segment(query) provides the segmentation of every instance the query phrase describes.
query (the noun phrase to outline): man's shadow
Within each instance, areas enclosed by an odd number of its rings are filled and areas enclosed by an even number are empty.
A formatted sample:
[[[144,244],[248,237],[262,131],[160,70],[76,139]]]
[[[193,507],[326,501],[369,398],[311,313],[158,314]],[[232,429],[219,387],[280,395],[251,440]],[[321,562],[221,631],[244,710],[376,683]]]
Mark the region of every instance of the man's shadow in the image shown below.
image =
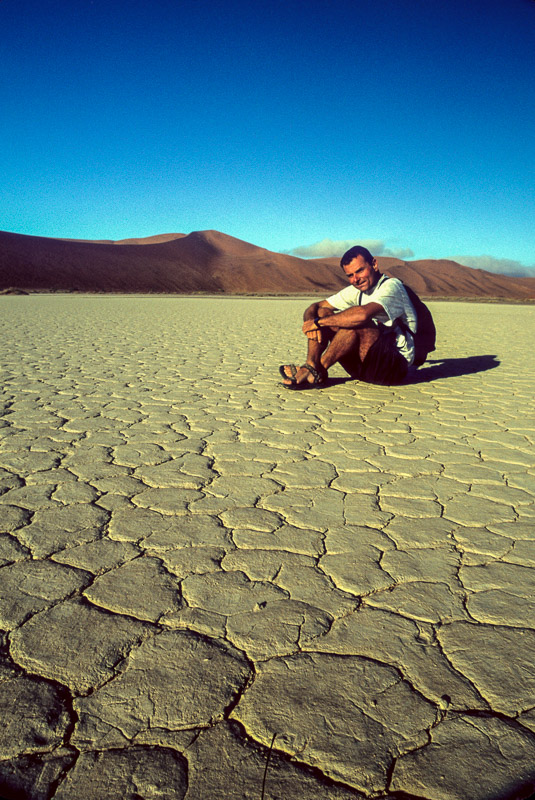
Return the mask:
[[[457,358],[435,359],[428,359],[423,366],[415,370],[411,369],[405,383],[410,384],[429,382],[434,380],[478,373],[499,367],[500,362],[495,355],[481,355]]]
[[[428,359],[423,366],[417,369],[410,368],[408,375],[402,385],[409,385],[429,382],[435,380],[472,374],[489,370],[498,367],[500,363],[496,355],[481,355],[457,358],[435,359]],[[331,386],[352,381],[352,377],[330,378],[327,385]]]

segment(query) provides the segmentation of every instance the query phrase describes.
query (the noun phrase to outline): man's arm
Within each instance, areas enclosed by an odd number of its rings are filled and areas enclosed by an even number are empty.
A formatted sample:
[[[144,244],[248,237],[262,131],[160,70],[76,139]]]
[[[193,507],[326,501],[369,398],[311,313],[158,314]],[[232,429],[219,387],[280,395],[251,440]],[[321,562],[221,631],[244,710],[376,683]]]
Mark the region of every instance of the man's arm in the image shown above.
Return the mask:
[[[346,328],[355,328],[367,326],[374,317],[384,313],[384,308],[378,303],[372,302],[362,306],[355,306],[337,313],[328,302],[326,307],[321,304],[313,304],[333,311],[333,313],[326,315],[322,314],[321,316],[316,313],[313,317],[305,316],[305,321],[303,327],[303,331],[307,336],[312,333],[323,327]],[[319,325],[314,322],[314,318],[320,316],[319,321]],[[309,309],[307,309],[306,316]]]
[[[316,302],[310,305],[305,311],[303,317],[303,321],[312,320],[318,315],[319,308],[326,309],[331,311],[335,311],[335,308],[326,300],[321,300],[323,301]]]
[[[321,314],[322,316],[327,312],[334,312],[335,308],[326,299],[312,304],[305,310],[303,317],[304,320],[303,331],[309,339],[312,339],[321,342],[321,334],[313,321],[317,317]],[[309,325],[307,331],[305,331],[305,325]]]

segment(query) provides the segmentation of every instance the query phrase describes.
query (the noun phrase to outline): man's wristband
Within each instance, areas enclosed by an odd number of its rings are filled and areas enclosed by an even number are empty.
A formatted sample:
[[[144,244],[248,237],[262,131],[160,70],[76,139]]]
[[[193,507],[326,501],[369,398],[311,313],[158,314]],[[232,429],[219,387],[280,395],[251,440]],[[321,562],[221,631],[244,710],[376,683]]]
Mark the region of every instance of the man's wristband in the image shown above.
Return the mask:
[[[320,317],[318,316],[316,316],[313,321],[318,329],[320,327],[319,324]]]

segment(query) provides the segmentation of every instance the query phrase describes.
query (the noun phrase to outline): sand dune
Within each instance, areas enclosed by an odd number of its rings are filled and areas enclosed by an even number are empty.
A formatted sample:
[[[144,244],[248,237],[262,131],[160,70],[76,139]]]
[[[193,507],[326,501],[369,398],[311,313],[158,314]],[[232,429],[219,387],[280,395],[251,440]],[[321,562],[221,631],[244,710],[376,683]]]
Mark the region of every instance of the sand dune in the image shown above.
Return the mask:
[[[131,238],[120,240],[94,240],[72,239],[60,239],[60,241],[81,242],[103,244],[123,245],[124,244],[156,244],[181,238],[185,237],[187,234],[177,233],[168,233],[153,236],[138,238]]]
[[[29,291],[114,292],[129,293],[186,293],[199,292],[222,293],[332,293],[346,284],[337,258],[307,260],[270,251],[217,231],[198,231],[188,234],[174,233],[115,241],[106,240],[90,241],[29,236],[0,231],[0,290],[13,287]],[[514,278],[474,269],[446,260],[403,261],[387,257],[378,259],[381,270],[400,278],[425,297],[491,297],[517,300],[535,298],[535,278]]]

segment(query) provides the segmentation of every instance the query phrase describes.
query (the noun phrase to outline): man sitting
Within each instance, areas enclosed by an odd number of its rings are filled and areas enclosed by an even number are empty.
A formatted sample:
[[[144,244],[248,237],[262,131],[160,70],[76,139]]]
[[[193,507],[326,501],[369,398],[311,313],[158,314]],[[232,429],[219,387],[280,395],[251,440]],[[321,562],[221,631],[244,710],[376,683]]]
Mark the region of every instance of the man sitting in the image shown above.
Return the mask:
[[[366,248],[356,245],[345,253],[340,261],[350,285],[328,299],[309,305],[304,314],[303,332],[308,338],[307,358],[305,364],[299,368],[293,364],[283,365],[279,368],[283,379],[283,385],[290,389],[314,388],[325,384],[329,368],[338,361],[352,378],[371,383],[390,385],[402,383],[414,358],[414,342],[410,331],[416,332],[416,313],[400,280],[380,274],[376,260]]]

